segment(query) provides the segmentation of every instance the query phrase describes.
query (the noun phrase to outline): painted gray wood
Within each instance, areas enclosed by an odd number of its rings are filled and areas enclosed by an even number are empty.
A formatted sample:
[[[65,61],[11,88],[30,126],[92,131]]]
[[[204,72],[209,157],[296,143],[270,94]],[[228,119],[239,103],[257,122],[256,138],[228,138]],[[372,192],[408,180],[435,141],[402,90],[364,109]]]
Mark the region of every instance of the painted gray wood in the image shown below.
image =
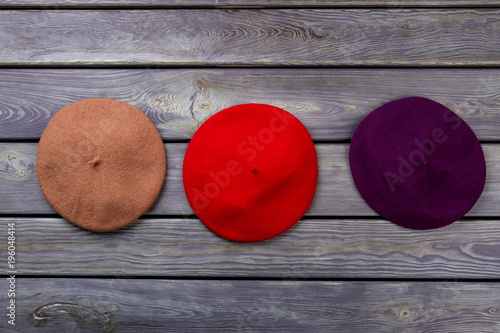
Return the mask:
[[[193,6],[198,7],[202,6],[219,8],[232,7],[240,8],[245,7],[253,8],[257,6],[262,7],[270,6],[273,7],[318,7],[322,8],[327,7],[360,7],[381,6],[385,8],[416,7],[456,7],[465,6],[467,7],[496,6],[500,5],[498,0],[395,0],[288,0],[3,0],[0,6],[31,6],[35,5],[50,9],[73,6],[83,7],[108,6],[140,6],[189,7]]]
[[[317,144],[316,148],[318,156],[319,172],[318,186],[314,200],[307,214],[309,216],[321,215],[332,216],[372,216],[376,215],[359,194],[352,180],[348,165],[348,144]],[[14,214],[18,213],[45,214],[54,212],[43,196],[39,188],[35,172],[36,143],[0,143],[0,213]],[[193,213],[186,199],[182,182],[182,163],[187,144],[179,144],[173,143],[166,146],[168,170],[164,186],[156,202],[146,214],[150,215],[167,214],[177,214],[184,215]],[[468,215],[473,216],[500,216],[500,145],[487,144],[483,146],[487,163],[487,177],[486,184],[483,194]]]
[[[167,218],[141,219],[118,231],[102,234],[85,231],[60,218],[0,218],[0,230],[7,235],[7,223],[16,223],[17,247],[17,275],[51,275],[131,277],[147,276],[166,277],[267,277],[306,280],[312,278],[429,278],[452,279],[459,278],[500,279],[500,220],[462,220],[440,229],[425,231],[407,229],[381,219],[368,220],[356,219],[303,219],[282,235],[266,241],[254,243],[240,243],[228,241],[214,234],[196,218]],[[6,253],[7,242],[0,242],[1,253]]]
[[[175,332],[348,332],[441,332],[445,333],[468,332],[498,332],[500,319],[498,304],[500,285],[495,283],[465,283],[385,282],[381,283],[359,282],[293,281],[226,281],[87,279],[18,279],[19,295],[16,300],[19,304],[16,328],[20,332],[158,332],[162,331]],[[3,278],[0,286],[7,286]],[[3,319],[0,325],[7,325]]]
[[[215,69],[160,69],[151,67],[143,69],[0,69],[0,139],[37,139],[55,112],[66,105],[84,98],[104,97],[122,100],[138,107],[146,113],[154,123],[165,140],[189,139],[204,120],[219,111],[230,106],[247,103],[261,103],[275,105],[292,113],[302,121],[315,140],[341,140],[350,139],[355,128],[364,116],[379,106],[391,100],[415,95],[427,97],[442,103],[460,115],[472,128],[481,140],[500,140],[500,101],[498,93],[500,89],[500,69],[475,69],[471,68],[449,69],[293,69],[235,68]]]
[[[229,242],[211,233],[193,214],[184,196],[181,179],[182,161],[187,144],[166,144],[169,168],[164,190],[146,217],[119,231],[101,234],[85,231],[60,218],[8,217],[4,214],[51,214],[52,210],[39,191],[34,168],[37,143],[0,143],[0,232],[6,236],[6,223],[16,222],[17,242],[17,332],[157,332],[161,331],[392,332],[500,332],[500,283],[451,282],[456,279],[500,279],[500,222],[479,217],[500,215],[500,144],[484,144],[488,167],[486,191],[468,216],[476,216],[433,231],[408,230],[381,219],[360,219],[374,214],[354,189],[347,163],[348,144],[316,144],[320,165],[320,180],[316,198],[306,217],[285,234],[264,242],[249,244]],[[53,11],[58,8],[75,6],[176,6],[241,7],[250,4],[242,0],[199,1],[189,0],[4,0],[0,6],[39,6],[35,11],[0,11],[0,65],[98,65],[102,69],[0,69],[0,140],[37,139],[53,114],[65,105],[82,98],[107,97],[120,99],[140,107],[153,121],[165,140],[189,139],[202,122],[217,111],[232,105],[251,102],[274,104],[298,116],[316,140],[347,140],[362,117],[379,105],[396,98],[419,95],[435,99],[463,116],[482,140],[499,140],[499,68],[466,68],[462,66],[500,65],[500,15],[498,10],[447,9],[405,10],[405,6],[469,7],[500,6],[499,1],[477,0],[410,1],[372,0],[254,1],[252,6],[343,7],[384,6],[391,10],[167,10]],[[310,281],[314,278],[441,278],[445,282]],[[187,66],[284,65],[288,68],[222,68],[158,69],[158,65]],[[296,65],[357,66],[384,65],[391,69],[363,68],[291,69]],[[0,303],[7,305],[7,279],[0,279]],[[147,69],[110,69],[105,66],[133,64]],[[223,279],[229,277],[278,278],[274,281]],[[220,280],[185,280],[176,277],[212,277]],[[0,322],[0,331],[11,331],[5,316]],[[157,218],[162,214],[177,214],[178,218]],[[0,253],[5,254],[6,242],[0,242]],[[415,66],[419,69],[402,69],[400,65]],[[82,278],[50,278],[55,275]],[[46,278],[27,278],[22,276],[37,275]],[[455,68],[425,68],[437,65]]]
[[[88,64],[109,65],[135,64],[192,65],[381,65],[393,66],[408,65],[416,66],[500,65],[500,12],[491,9],[429,10],[365,10],[144,10],[80,11],[66,10],[0,11],[0,65],[84,65]]]

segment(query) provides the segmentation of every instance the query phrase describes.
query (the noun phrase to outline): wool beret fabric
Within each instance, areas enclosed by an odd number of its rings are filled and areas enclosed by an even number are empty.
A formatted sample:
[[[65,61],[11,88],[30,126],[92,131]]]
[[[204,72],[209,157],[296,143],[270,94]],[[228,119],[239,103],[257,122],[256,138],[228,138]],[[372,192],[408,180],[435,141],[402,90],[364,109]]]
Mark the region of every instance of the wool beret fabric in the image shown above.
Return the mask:
[[[374,210],[385,218],[401,226],[416,229],[431,229],[445,226],[461,218],[473,207],[483,191],[486,177],[486,165],[481,145],[472,130],[460,117],[444,106],[434,101],[421,97],[409,97],[387,103],[374,110],[363,119],[353,134],[349,152],[349,159],[352,176],[357,188],[364,199]]]
[[[317,184],[318,170],[315,147],[307,130],[298,119],[286,111],[273,106],[261,104],[245,104],[228,108],[217,113],[204,122],[194,135],[186,151],[183,167],[183,182],[187,198],[195,213],[208,228],[218,235],[227,239],[240,242],[252,242],[264,240],[277,236],[290,228],[305,214],[313,199]]]
[[[111,231],[122,227],[134,221],[152,205],[161,189],[166,171],[166,155],[162,140],[156,128],[149,118],[139,109],[125,102],[103,98],[96,98],[78,101],[64,107],[54,115],[42,134],[38,147],[36,163],[36,171],[41,190],[47,200],[60,215],[81,228],[99,232]]]

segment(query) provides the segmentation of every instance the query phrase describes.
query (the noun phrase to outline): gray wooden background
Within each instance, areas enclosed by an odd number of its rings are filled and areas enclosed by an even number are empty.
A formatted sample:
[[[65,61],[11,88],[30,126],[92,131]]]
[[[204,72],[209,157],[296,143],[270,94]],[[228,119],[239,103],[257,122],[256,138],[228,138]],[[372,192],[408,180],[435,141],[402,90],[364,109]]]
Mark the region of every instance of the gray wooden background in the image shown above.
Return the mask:
[[[218,0],[2,0],[0,6],[0,256],[0,332],[12,332],[500,332],[500,1],[488,0],[391,1],[381,0]],[[288,232],[268,241],[245,244],[227,241],[212,234],[192,213],[182,189],[182,161],[189,139],[204,120],[223,108],[242,103],[268,103],[285,109],[297,116],[310,131],[317,148],[320,173],[316,197],[306,216]],[[483,195],[467,216],[446,228],[424,231],[406,230],[379,217],[366,204],[353,186],[347,159],[350,138],[358,122],[373,109],[391,100],[414,95],[431,98],[451,108],[470,124],[483,145],[487,163],[487,183]],[[38,139],[53,114],[68,103],[91,97],[115,98],[137,106],[153,120],[165,142],[168,159],[167,180],[156,204],[138,221],[119,231],[101,234],[84,231],[61,219],[50,207],[39,190],[34,167]],[[16,327],[7,324],[7,223],[17,224]]]

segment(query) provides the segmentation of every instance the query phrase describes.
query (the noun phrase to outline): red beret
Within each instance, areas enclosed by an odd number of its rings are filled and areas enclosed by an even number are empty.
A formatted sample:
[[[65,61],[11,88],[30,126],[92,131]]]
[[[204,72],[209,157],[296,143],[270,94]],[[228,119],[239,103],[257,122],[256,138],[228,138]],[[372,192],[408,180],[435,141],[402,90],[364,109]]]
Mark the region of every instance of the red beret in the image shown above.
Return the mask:
[[[305,214],[313,199],[317,183],[318,171],[315,148],[309,133],[299,120],[286,111],[273,106],[260,104],[247,104],[236,106],[220,111],[203,123],[194,135],[186,151],[183,168],[183,182],[188,201],[196,214],[207,227],[219,236],[235,241],[246,242],[266,240],[282,233],[291,227]]]
[[[47,200],[60,215],[75,224],[85,229],[101,232],[117,229],[131,223],[144,213],[155,200],[162,186],[166,171],[166,157],[162,140],[154,125],[142,111],[127,103],[111,99],[97,98],[78,101],[63,108],[53,116],[42,135],[38,147],[36,163],[36,171],[41,190]]]

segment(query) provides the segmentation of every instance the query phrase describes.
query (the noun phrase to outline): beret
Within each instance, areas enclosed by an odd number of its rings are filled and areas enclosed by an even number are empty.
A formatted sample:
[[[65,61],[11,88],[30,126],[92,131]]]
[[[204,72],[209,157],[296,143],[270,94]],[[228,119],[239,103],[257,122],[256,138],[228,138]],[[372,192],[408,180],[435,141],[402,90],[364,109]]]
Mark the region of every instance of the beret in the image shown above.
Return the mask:
[[[111,231],[122,227],[134,221],[152,205],[161,189],[166,171],[166,155],[162,140],[156,128],[149,118],[139,109],[127,103],[111,99],[100,98],[82,100],[65,106],[53,116],[43,133],[39,142],[36,161],[36,172],[41,191],[53,208],[63,217],[81,228],[99,232]]]
[[[186,196],[195,213],[210,230],[220,236],[233,241],[246,242],[262,241],[277,236],[290,228],[305,214],[313,199],[317,184],[318,170],[315,147],[307,130],[298,119],[286,111],[273,106],[261,104],[244,104],[228,108],[217,113],[204,122],[195,133],[186,151],[183,167],[183,180]]]
[[[386,103],[370,113],[360,122],[353,135],[349,151],[350,168],[354,182],[360,194],[374,210],[388,220],[405,227],[416,229],[431,229],[445,226],[461,218],[473,207],[483,191],[486,177],[486,165],[481,145],[472,130],[460,117],[443,105],[424,97],[409,97]]]

